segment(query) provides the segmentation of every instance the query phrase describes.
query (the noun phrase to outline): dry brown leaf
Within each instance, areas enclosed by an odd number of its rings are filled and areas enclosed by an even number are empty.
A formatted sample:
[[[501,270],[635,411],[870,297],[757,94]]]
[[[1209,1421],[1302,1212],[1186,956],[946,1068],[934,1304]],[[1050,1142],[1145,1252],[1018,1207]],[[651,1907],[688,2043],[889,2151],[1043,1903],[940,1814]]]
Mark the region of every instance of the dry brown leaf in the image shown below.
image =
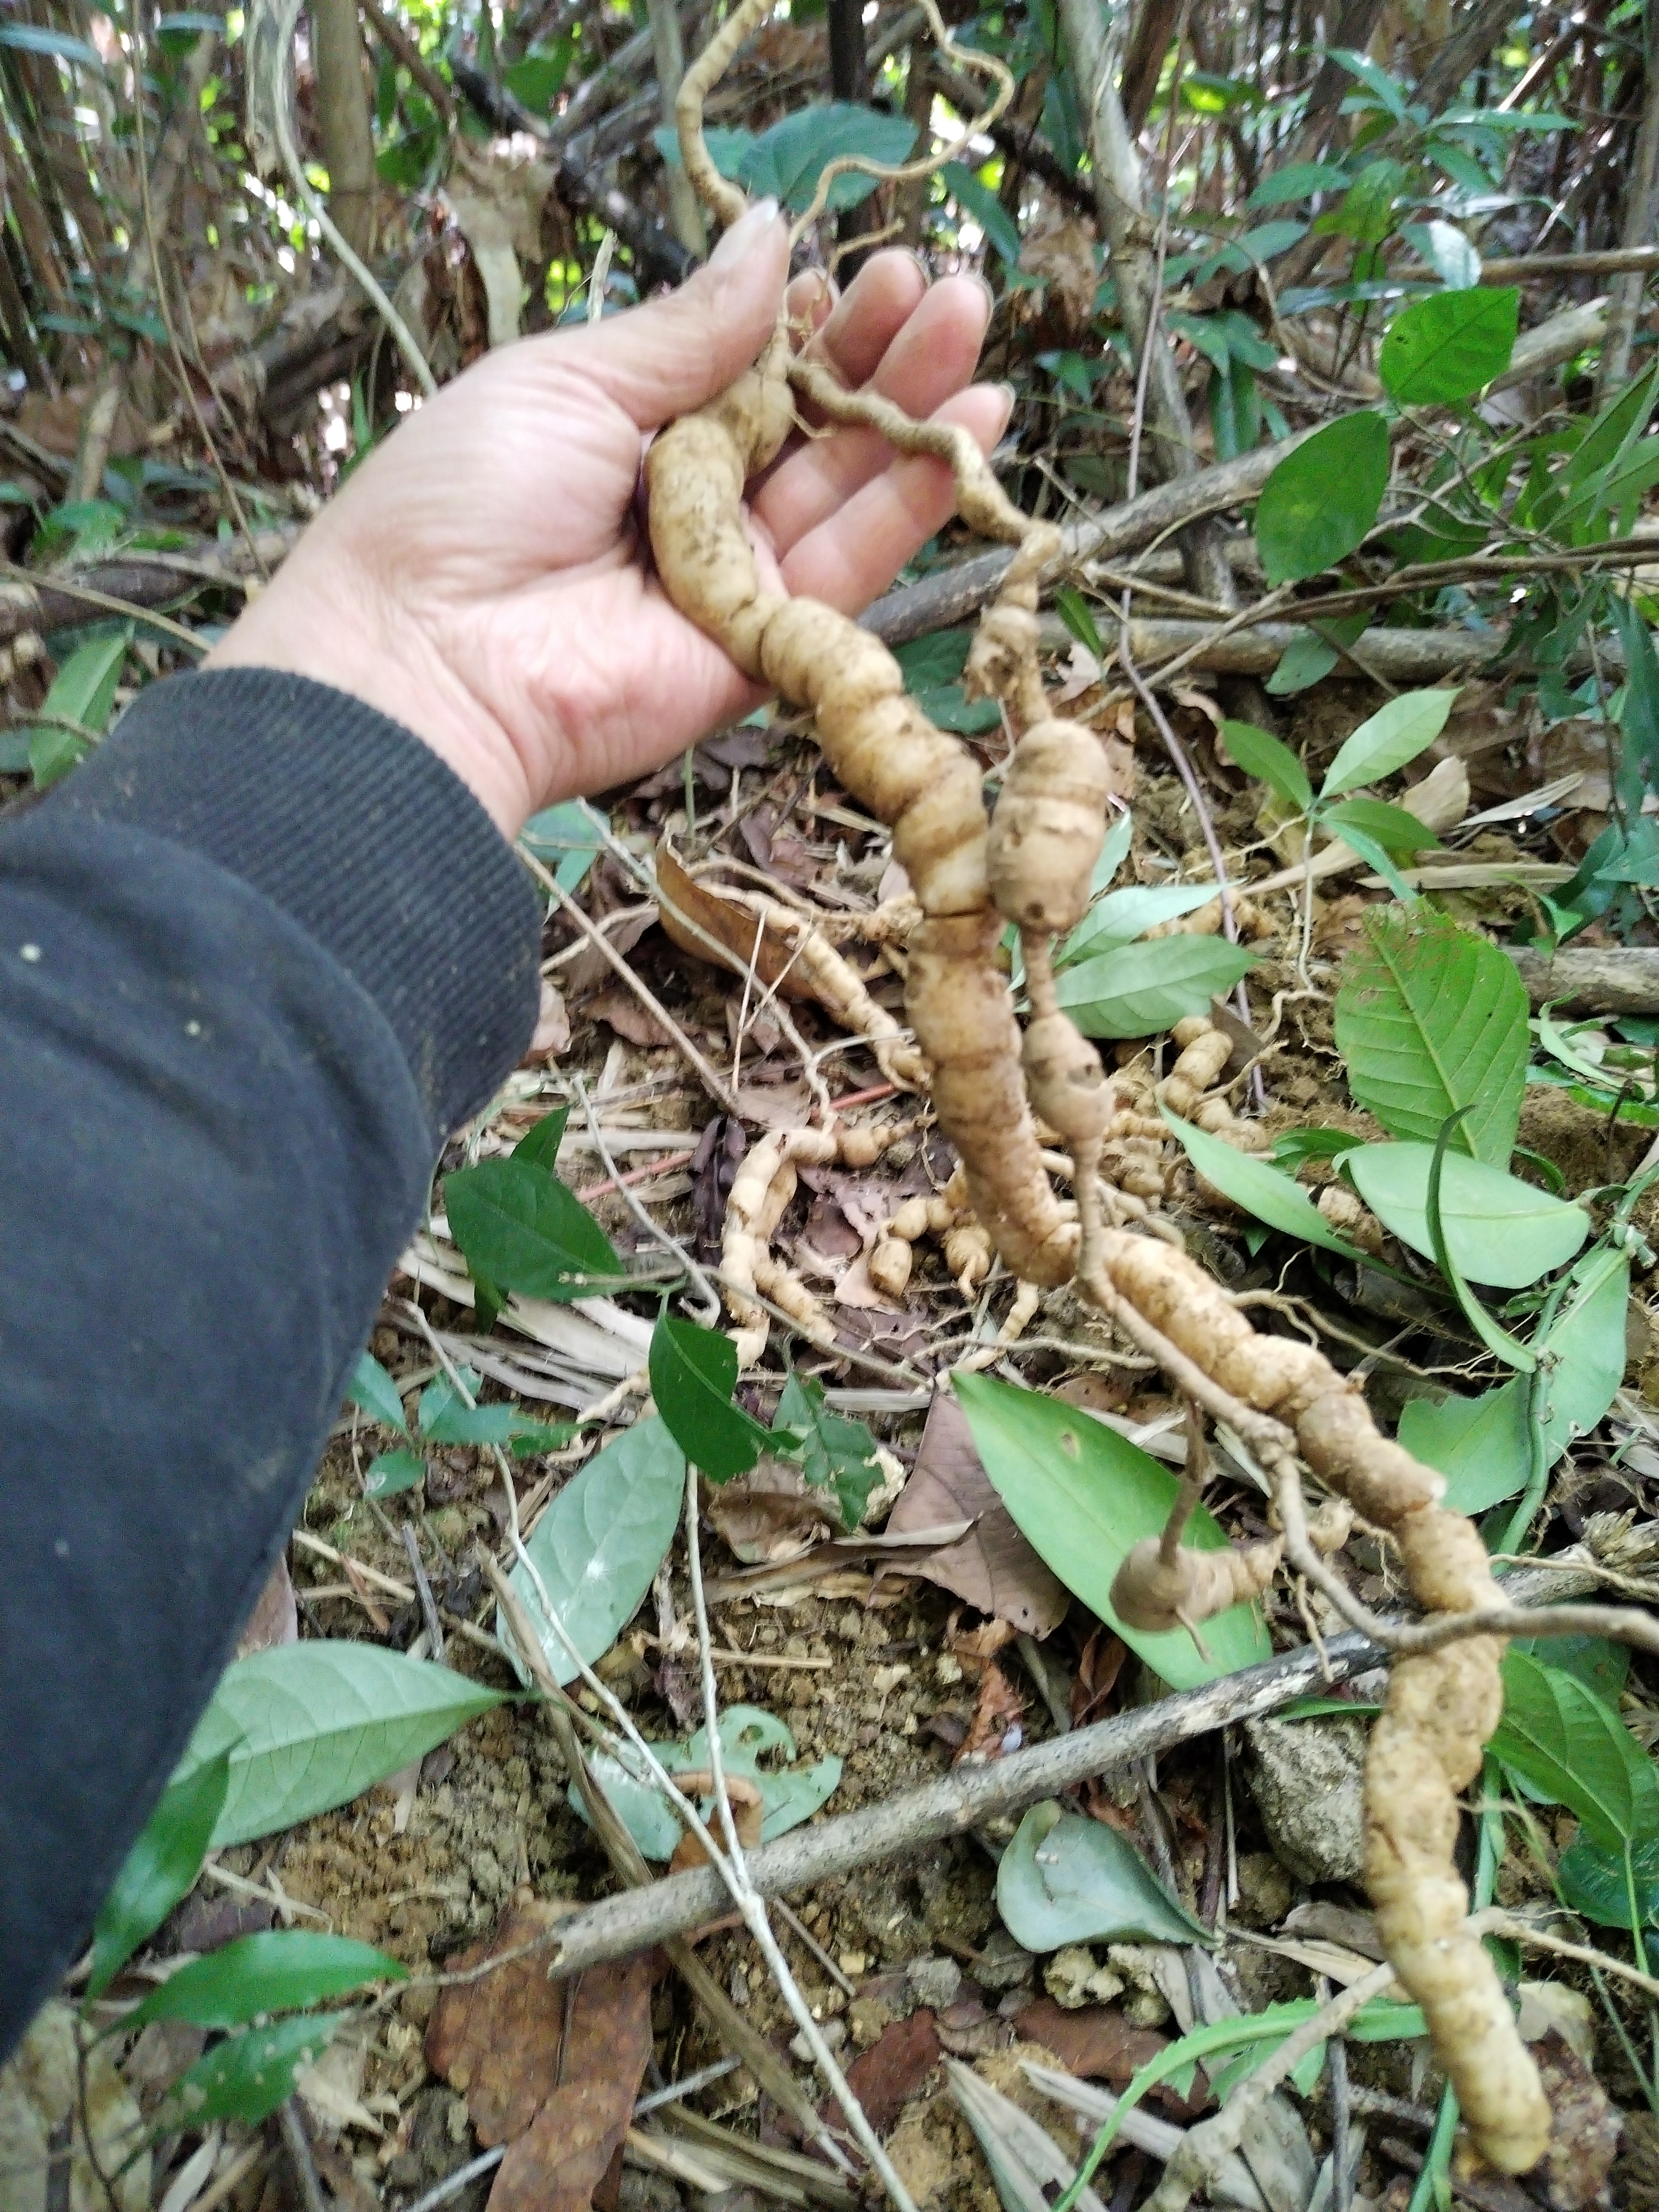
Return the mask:
[[[848,2085],[878,2135],[884,2137],[894,2126],[904,2105],[919,2092],[940,2059],[941,2049],[933,2011],[920,2007],[906,2018],[890,2022],[870,2047],[859,2054],[846,2069]],[[840,2124],[840,2107],[832,2104],[825,2111],[832,2124]]]
[[[1023,1739],[1023,1715],[1026,1705],[994,1660],[986,1662],[980,1681],[975,1708],[969,1728],[953,1763],[988,1763],[1020,1747]]]
[[[1532,2178],[1534,2187],[1541,2181],[1543,2198],[1553,2212],[1583,2212],[1601,2201],[1619,2147],[1623,2121],[1601,2084],[1560,2031],[1553,2027],[1532,2045],[1552,2110],[1552,2130],[1543,2161]]]
[[[584,1010],[592,1020],[606,1022],[626,1042],[642,1048],[664,1048],[673,1042],[667,1030],[631,992],[619,986],[602,992],[587,1002]]]
[[[987,1614],[999,1616],[1023,1632],[1045,1638],[1064,1619],[1070,1602],[1068,1592],[1018,1530],[984,1472],[965,1419],[954,1399],[940,1395],[933,1399],[913,1474],[889,1522],[889,1533],[936,1527],[947,1522],[972,1519],[976,1524],[959,1542],[918,1560],[906,1559],[906,1572],[924,1575]]]
[[[1024,245],[1018,264],[1021,271],[1041,279],[1043,288],[1042,322],[1065,345],[1075,345],[1093,319],[1098,281],[1091,228],[1074,216]]]
[[[571,1032],[568,1015],[562,993],[544,976],[540,986],[540,1003],[536,1026],[525,1057],[529,1060],[557,1058],[568,1048]]]
[[[725,1778],[738,1844],[745,1852],[760,1848],[764,1813],[763,1796],[758,1784],[746,1777],[730,1773]],[[708,1855],[700,1837],[690,1828],[684,1830],[669,1863],[669,1872],[673,1875],[708,1863]],[[710,1770],[691,1770],[680,1772],[675,1779],[686,1796],[700,1799],[714,1794],[715,1778]],[[721,1828],[717,1811],[712,1817],[711,1832],[720,1835]]]
[[[568,1907],[521,1896],[489,1939],[448,1963],[462,1972],[516,1952],[525,1953],[478,1979],[443,1989],[428,2025],[424,2051],[431,2069],[465,2095],[473,2128],[483,2146],[509,2145],[489,2197],[493,2212],[585,2212],[629,2124],[634,2100],[652,2047],[650,1996],[654,1965],[651,1956],[600,1966],[571,1983],[549,1979],[545,1936]]]
[[[810,1489],[799,1468],[764,1452],[749,1474],[706,1491],[702,1511],[738,1559],[746,1565],[775,1565],[799,1557],[817,1541],[840,1531],[824,1488]]]
[[[690,876],[666,842],[659,846],[656,858],[656,873],[662,900],[660,920],[665,934],[681,950],[706,963],[715,963],[720,956],[680,918],[684,915],[718,941],[726,956],[724,964],[738,974],[746,974],[751,966],[763,984],[777,986],[784,998],[808,1000],[812,995],[793,964],[793,946],[784,933],[760,921],[748,908]]]
[[[239,1638],[234,1656],[240,1660],[256,1653],[298,1641],[297,1606],[285,1554],[279,1554],[266,1583]]]
[[[1052,1997],[1043,1996],[1018,2014],[1014,2024],[1020,2039],[1040,2045],[1053,2053],[1067,2071],[1085,2080],[1100,2080],[1121,2087],[1166,2047],[1169,2039],[1156,2031],[1131,2025],[1116,2007],[1091,2005],[1075,2009],[1062,2008]],[[1201,2069],[1194,2075],[1191,2099],[1182,2100],[1167,2082],[1151,2093],[1173,2113],[1184,2120],[1196,2117],[1211,2102],[1206,2077]]]

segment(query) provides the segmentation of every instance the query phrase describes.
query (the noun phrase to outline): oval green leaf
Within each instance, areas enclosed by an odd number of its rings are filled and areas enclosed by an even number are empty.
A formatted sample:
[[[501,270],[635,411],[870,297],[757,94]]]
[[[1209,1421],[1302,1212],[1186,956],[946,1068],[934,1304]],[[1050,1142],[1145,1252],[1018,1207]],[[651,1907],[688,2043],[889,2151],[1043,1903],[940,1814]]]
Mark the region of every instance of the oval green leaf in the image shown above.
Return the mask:
[[[567,1633],[586,1662],[602,1656],[637,1609],[672,1540],[684,1496],[686,1459],[664,1421],[653,1416],[639,1421],[593,1456],[556,1497],[525,1546]],[[538,1634],[551,1671],[561,1684],[573,1679],[580,1669],[546,1619],[533,1579],[521,1560],[513,1570],[511,1583]]]
[[[1458,1268],[1474,1281],[1502,1288],[1522,1289],[1573,1259],[1589,1231],[1589,1218],[1583,1209],[1541,1192],[1485,1162],[1448,1152],[1441,1186],[1441,1213],[1448,1248]],[[1389,1231],[1426,1258],[1434,1258],[1426,1208],[1432,1146],[1403,1143],[1356,1146],[1342,1155],[1342,1168],[1363,1198]]]
[[[1475,1398],[1449,1396],[1437,1403],[1426,1398],[1413,1398],[1401,1411],[1397,1438],[1405,1450],[1448,1479],[1443,1503],[1449,1510],[1473,1516],[1522,1492],[1531,1469],[1528,1376],[1515,1377]]]
[[[1431,295],[1410,303],[1395,316],[1384,337],[1378,357],[1378,373],[1386,391],[1401,406],[1443,403],[1474,396],[1508,368],[1518,331],[1519,289],[1476,286]]]
[[[1365,943],[1348,957],[1335,1004],[1335,1040],[1353,1097],[1395,1137],[1433,1144],[1447,1118],[1466,1106],[1471,1109],[1452,1139],[1454,1146],[1501,1168],[1510,1158],[1518,1127],[1529,1042],[1527,993],[1514,963],[1488,941],[1425,908],[1409,913],[1374,909],[1365,919]]]
[[[997,1905],[1003,1922],[1018,1943],[1033,1953],[1048,1953],[1071,1943],[1139,1938],[1179,1944],[1213,1941],[1209,1932],[1169,1895],[1124,1835],[1101,1822],[1065,1811],[1052,1799],[1028,1809],[998,1864]]]
[[[1265,782],[1291,807],[1304,813],[1312,804],[1312,787],[1299,758],[1285,744],[1269,732],[1247,722],[1229,720],[1223,723],[1223,734],[1230,758],[1244,773]]]
[[[375,1422],[407,1432],[407,1422],[399,1393],[392,1376],[367,1350],[359,1357],[346,1393],[348,1400]]]
[[[1610,1849],[1597,1844],[1586,1829],[1582,1829],[1559,1858],[1558,1874],[1562,1894],[1569,1908],[1599,1924],[1629,1931],[1632,1919],[1631,1892],[1633,1888],[1638,1923],[1648,1929],[1659,1928],[1659,1833],[1632,1846],[1628,1875],[1624,1849]]]
[[[98,1998],[141,1943],[154,1932],[195,1882],[229,1787],[228,1757],[222,1753],[167,1787],[134,1844],[96,1917],[88,1998]]]
[[[400,1961],[367,1944],[328,1934],[304,1930],[258,1932],[234,1940],[191,1962],[155,1989],[122,2022],[125,2032],[155,2019],[180,2020],[207,2028],[226,2029],[241,2026],[262,2015],[298,2010],[374,1981],[407,1978],[408,1970]]]
[[[254,2124],[278,2108],[292,2094],[296,2075],[319,2060],[347,2014],[301,2015],[234,2034],[209,2051],[175,2085],[169,2096],[177,2100],[187,2124],[202,2128],[217,2120],[237,2120]]]
[[[1216,1188],[1269,1226],[1353,1261],[1362,1258],[1354,1247],[1334,1231],[1304,1190],[1291,1177],[1260,1157],[1241,1152],[1220,1138],[1182,1121],[1160,1107],[1164,1118],[1200,1174]]]
[[[1056,996],[1083,1034],[1094,1037],[1133,1037],[1155,1034],[1187,1015],[1206,1012],[1212,999],[1229,991],[1255,963],[1254,956],[1220,939],[1178,935],[1127,945],[1063,969],[1056,977]]]
[[[228,1755],[229,1779],[226,1800],[210,1840],[218,1849],[270,1834],[343,1803],[434,1747],[466,1722],[502,1702],[501,1695],[445,1668],[365,1644],[308,1639],[238,1660],[228,1669],[191,1737],[174,1780],[182,1780],[206,1761]]]
[[[1267,478],[1256,507],[1255,532],[1268,581],[1273,586],[1317,574],[1357,549],[1376,521],[1388,481],[1389,444],[1388,426],[1381,413],[1365,410],[1333,421],[1291,452]]]
[[[505,1290],[552,1302],[568,1302],[614,1288],[627,1272],[601,1227],[568,1188],[538,1165],[514,1157],[493,1159],[448,1176],[443,1190],[450,1231],[475,1274]]]
[[[1659,1838],[1659,1777],[1618,1714],[1574,1674],[1545,1665],[1511,1647],[1504,1660],[1504,1714],[1489,1748],[1549,1801],[1563,1804],[1577,1814],[1592,1840],[1606,1850],[1621,1852],[1626,1844]]]
[[[1218,896],[1214,884],[1130,886],[1098,900],[1055,951],[1055,968],[1069,965],[1085,957],[1097,957],[1133,941],[1149,929],[1177,918],[1212,902]]]
[[[842,1759],[832,1753],[810,1765],[795,1765],[796,1743],[786,1723],[763,1709],[736,1705],[720,1713],[718,1731],[726,1771],[754,1781],[760,1789],[763,1806],[762,1841],[769,1843],[808,1819],[824,1804],[838,1785],[843,1769]],[[660,1860],[671,1857],[683,1832],[680,1823],[646,1772],[636,1752],[625,1746],[619,1756],[599,1751],[590,1758],[594,1775],[646,1857]],[[659,1762],[670,1773],[693,1771],[708,1767],[708,1730],[702,1728],[688,1740],[652,1746]],[[577,1786],[568,1792],[574,1808],[585,1821],[589,1818]],[[714,1800],[709,1797],[699,1807],[706,1820],[714,1819]]]
[[[1254,1605],[1237,1605],[1203,1625],[1211,1656],[1206,1662],[1185,1631],[1152,1634],[1124,1626],[1110,1609],[1109,1590],[1119,1565],[1133,1543],[1162,1532],[1178,1488],[1175,1474],[1114,1429],[1063,1403],[985,1376],[957,1372],[952,1382],[988,1477],[1022,1533],[1060,1579],[1166,1681],[1177,1689],[1194,1687],[1270,1657],[1272,1650],[1259,1611]],[[1184,1540],[1201,1549],[1224,1547],[1228,1538],[1201,1505],[1189,1520]]]
[[[1395,697],[1358,726],[1343,744],[1325,777],[1320,795],[1328,799],[1385,777],[1418,757],[1441,733],[1457,695],[1455,689],[1417,690]]]
[[[711,1481],[720,1483],[748,1471],[773,1442],[769,1431],[732,1401],[738,1376],[738,1349],[725,1334],[662,1314],[657,1321],[648,1352],[648,1370],[653,1395],[659,1412],[684,1454]]]

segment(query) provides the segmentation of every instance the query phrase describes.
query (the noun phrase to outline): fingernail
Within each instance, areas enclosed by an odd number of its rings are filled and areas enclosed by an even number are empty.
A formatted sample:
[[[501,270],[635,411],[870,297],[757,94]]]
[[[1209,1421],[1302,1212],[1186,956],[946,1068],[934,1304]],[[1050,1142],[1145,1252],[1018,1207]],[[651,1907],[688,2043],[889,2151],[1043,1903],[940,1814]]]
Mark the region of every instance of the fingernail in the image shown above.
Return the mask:
[[[988,279],[980,271],[971,271],[971,275],[986,296],[988,317],[994,313],[997,303],[997,295]]]
[[[710,257],[708,267],[724,271],[736,267],[749,256],[768,234],[779,216],[779,201],[774,197],[768,197],[755,203],[720,239]]]

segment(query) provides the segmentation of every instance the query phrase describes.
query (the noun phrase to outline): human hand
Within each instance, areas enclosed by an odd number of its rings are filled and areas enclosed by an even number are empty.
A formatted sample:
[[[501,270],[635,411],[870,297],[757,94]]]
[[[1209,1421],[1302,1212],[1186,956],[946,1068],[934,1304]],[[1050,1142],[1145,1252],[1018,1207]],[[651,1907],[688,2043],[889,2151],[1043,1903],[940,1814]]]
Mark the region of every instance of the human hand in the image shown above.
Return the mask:
[[[753,362],[772,327],[787,272],[787,228],[769,204],[754,207],[678,293],[596,325],[541,335],[492,353],[398,428],[321,514],[204,665],[271,666],[327,682],[368,702],[423,738],[471,788],[509,838],[537,808],[647,773],[764,696],[669,602],[650,566],[635,501],[645,436],[716,395]],[[953,511],[949,470],[927,457],[896,458],[873,433],[851,429],[794,440],[755,491],[750,522],[765,580],[856,613]],[[838,304],[822,278],[807,275],[789,286],[790,313],[851,386],[870,383],[914,415],[965,423],[988,452],[1007,418],[1006,394],[969,384],[988,314],[988,295],[977,280],[951,277],[931,285],[909,254],[874,255]]]

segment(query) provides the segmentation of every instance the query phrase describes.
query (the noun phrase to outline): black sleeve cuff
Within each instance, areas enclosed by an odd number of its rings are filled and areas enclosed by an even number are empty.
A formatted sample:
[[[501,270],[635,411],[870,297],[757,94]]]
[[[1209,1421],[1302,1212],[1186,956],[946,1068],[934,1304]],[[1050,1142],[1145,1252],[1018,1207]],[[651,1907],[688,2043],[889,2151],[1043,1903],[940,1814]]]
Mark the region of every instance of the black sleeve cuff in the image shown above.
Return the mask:
[[[143,828],[202,854],[252,886],[311,934],[375,1002],[401,1043],[437,1141],[485,1105],[528,1045],[538,1004],[539,908],[527,878],[482,805],[430,748],[379,711],[331,687],[276,670],[228,669],[177,676],[143,690],[110,738],[46,803]]]

